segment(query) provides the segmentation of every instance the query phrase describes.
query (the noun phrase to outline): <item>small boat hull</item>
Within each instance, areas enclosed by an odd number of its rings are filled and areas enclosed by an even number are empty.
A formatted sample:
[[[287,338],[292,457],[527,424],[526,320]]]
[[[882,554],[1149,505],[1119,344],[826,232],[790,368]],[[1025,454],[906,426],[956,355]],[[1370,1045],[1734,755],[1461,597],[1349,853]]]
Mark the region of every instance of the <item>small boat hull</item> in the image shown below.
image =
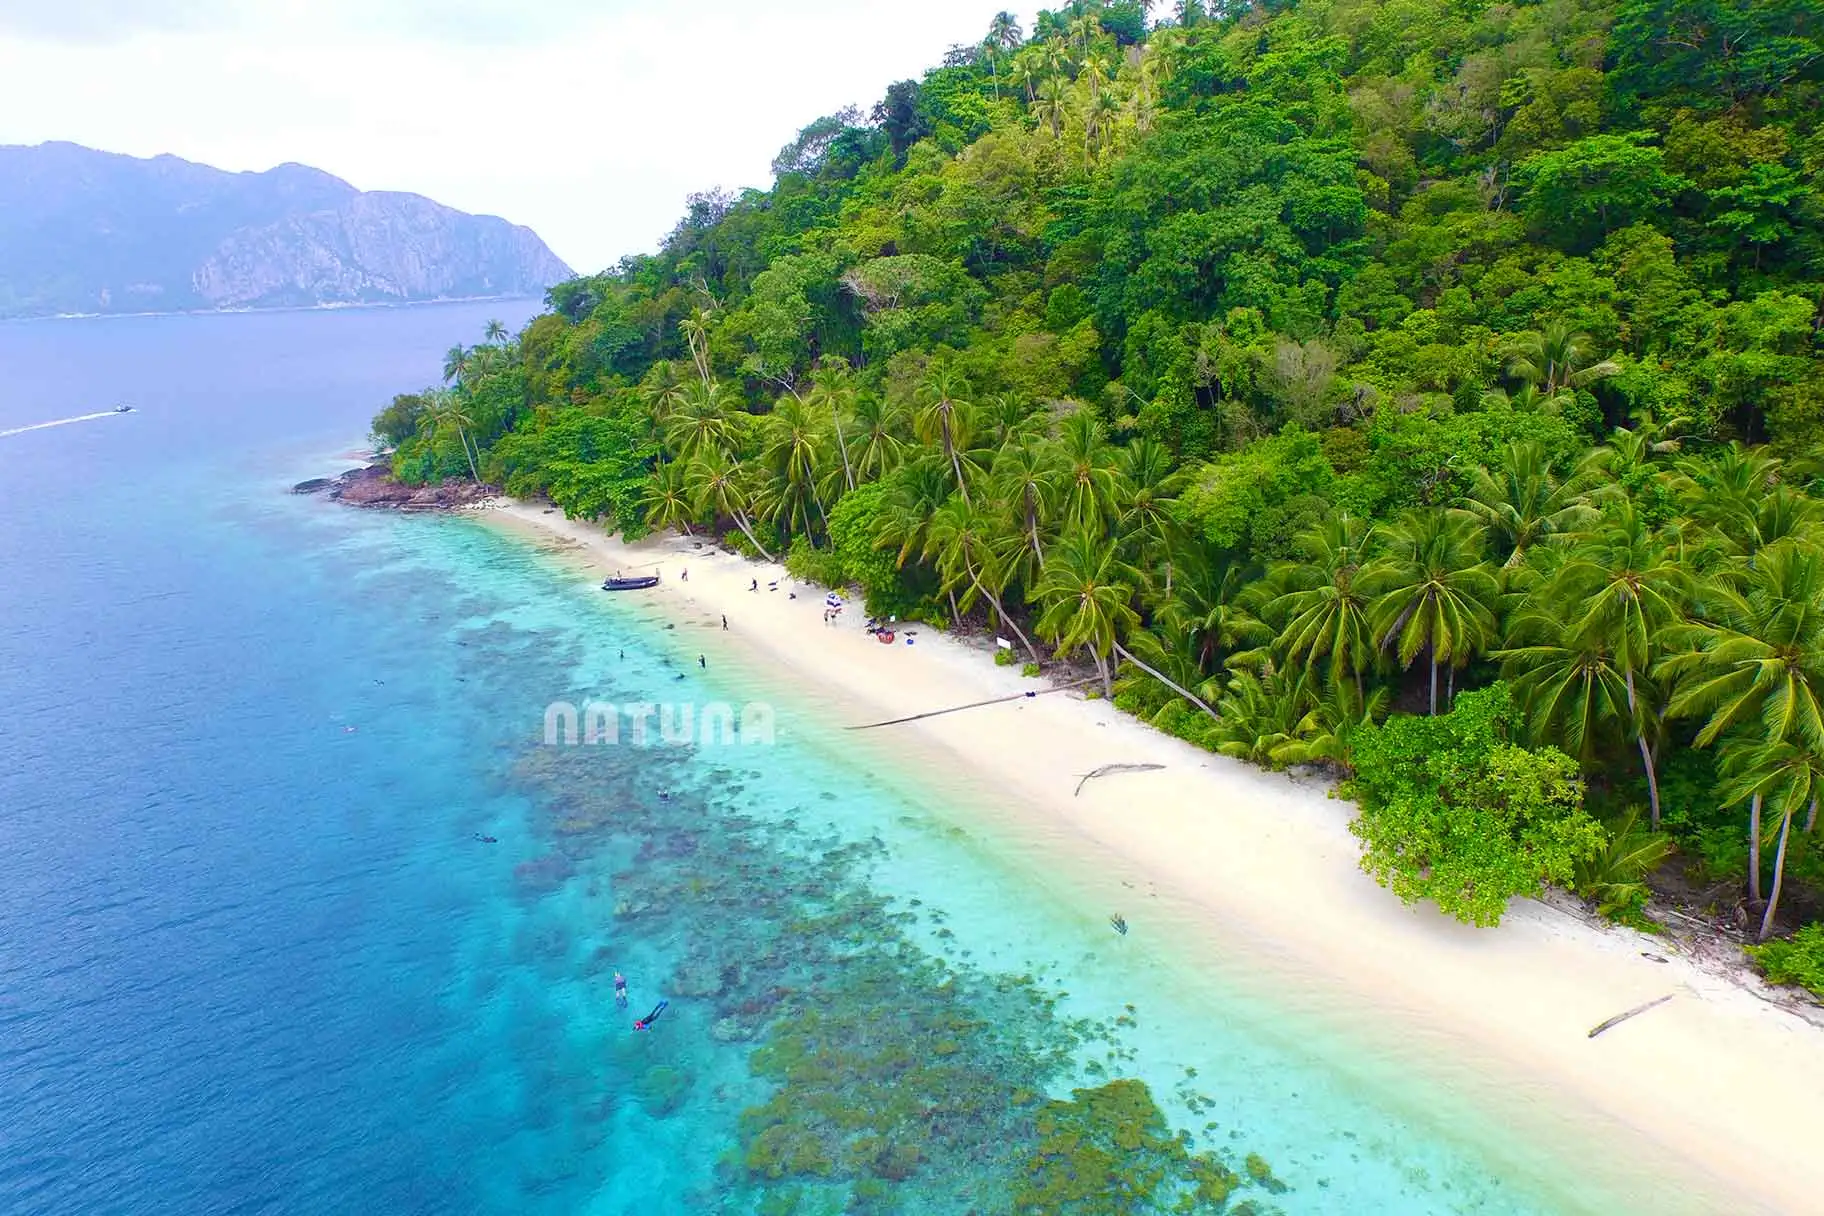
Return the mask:
[[[657,576],[642,576],[627,578],[610,578],[605,580],[602,585],[602,589],[606,591],[625,591],[646,589],[657,586],[660,580]]]

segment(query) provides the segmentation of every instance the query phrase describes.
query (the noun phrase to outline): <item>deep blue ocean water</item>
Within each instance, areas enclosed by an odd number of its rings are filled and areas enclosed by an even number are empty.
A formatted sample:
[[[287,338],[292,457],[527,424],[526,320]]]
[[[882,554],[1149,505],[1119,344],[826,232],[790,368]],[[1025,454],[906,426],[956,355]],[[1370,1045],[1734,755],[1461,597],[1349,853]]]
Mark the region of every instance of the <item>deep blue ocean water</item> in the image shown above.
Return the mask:
[[[443,351],[497,316],[517,326],[530,305],[0,325],[0,430],[133,402],[137,413],[0,438],[0,1213],[1002,1211],[997,1182],[1024,1172],[1033,1103],[1121,1075],[1145,1078],[1177,1128],[1240,1168],[1257,1151],[1288,1189],[1243,1188],[1264,1212],[1506,1212],[1554,1210],[1537,1184],[1389,1096],[1364,1091],[1323,1055],[1243,1007],[1182,1009],[1142,974],[1101,993],[1110,933],[1100,918],[1014,881],[907,784],[841,752],[820,724],[781,712],[779,746],[761,750],[541,749],[543,708],[555,699],[765,698],[763,675],[695,670],[688,636],[599,595],[561,559],[468,521],[354,512],[283,492],[292,481],[341,469],[376,407],[435,378]],[[935,1092],[886,1143],[833,1134],[844,1109],[879,1111]],[[674,1003],[651,1035],[632,1034],[629,1018],[662,997]],[[609,978],[628,974],[634,1009],[616,1009]]]

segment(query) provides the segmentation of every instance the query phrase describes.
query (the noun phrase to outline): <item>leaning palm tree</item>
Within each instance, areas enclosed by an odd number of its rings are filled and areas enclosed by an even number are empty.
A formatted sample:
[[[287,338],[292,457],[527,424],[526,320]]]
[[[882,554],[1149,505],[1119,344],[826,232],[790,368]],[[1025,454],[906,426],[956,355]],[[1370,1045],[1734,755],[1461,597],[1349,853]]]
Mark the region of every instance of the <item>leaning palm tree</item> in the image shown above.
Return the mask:
[[[1460,668],[1490,643],[1496,632],[1493,608],[1498,594],[1498,581],[1483,560],[1483,529],[1465,514],[1421,508],[1410,512],[1385,531],[1384,553],[1361,572],[1361,593],[1371,599],[1369,614],[1379,646],[1394,653],[1402,666],[1410,666],[1422,652],[1429,666],[1429,712],[1435,715],[1438,709],[1438,669],[1441,662]]]
[[[896,563],[900,566],[925,551],[927,534],[932,518],[954,491],[950,470],[933,454],[904,466],[886,481],[887,490],[874,545],[897,548]]]
[[[743,467],[733,462],[719,450],[707,450],[690,462],[686,476],[688,485],[700,512],[733,520],[757,552],[768,561],[775,560],[755,534],[748,512],[753,502]]]
[[[492,344],[501,343],[506,339],[508,332],[504,324],[499,319],[489,319],[484,328],[484,340]]]
[[[1033,595],[1043,607],[1034,632],[1053,642],[1060,659],[1080,648],[1089,650],[1108,697],[1113,695],[1114,659],[1126,660],[1192,703],[1214,720],[1219,716],[1203,699],[1125,647],[1121,638],[1138,629],[1139,617],[1132,604],[1140,579],[1139,573],[1120,561],[1114,542],[1079,531],[1068,532],[1053,549]]]
[[[993,521],[960,496],[949,500],[933,514],[925,534],[925,557],[934,563],[944,591],[951,599],[954,618],[960,621],[978,595],[990,604],[997,623],[1005,624],[1017,636],[1035,666],[1042,661],[1035,647],[1006,609],[1001,596],[1006,580],[997,552]]]

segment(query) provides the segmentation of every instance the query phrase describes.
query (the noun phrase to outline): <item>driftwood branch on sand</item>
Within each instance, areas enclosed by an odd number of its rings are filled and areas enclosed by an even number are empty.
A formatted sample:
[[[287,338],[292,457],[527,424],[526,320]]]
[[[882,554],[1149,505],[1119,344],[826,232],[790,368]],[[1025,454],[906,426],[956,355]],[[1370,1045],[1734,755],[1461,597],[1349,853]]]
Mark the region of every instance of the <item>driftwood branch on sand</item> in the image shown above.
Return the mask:
[[[864,730],[906,723],[976,708],[1066,691],[1096,682],[1095,677],[1044,689],[1025,691],[1004,696],[920,713],[880,722],[844,727],[848,730]]]
[[[1122,772],[1140,772],[1161,770],[1167,766],[1155,763],[1115,763],[1101,766],[1082,776],[1073,793],[1073,797],[1079,795],[1084,785],[1091,779]]]
[[[1669,994],[1636,1007],[1607,1020],[1590,1030],[1587,1037],[1592,1039],[1621,1023],[1671,1000],[1675,994]]]

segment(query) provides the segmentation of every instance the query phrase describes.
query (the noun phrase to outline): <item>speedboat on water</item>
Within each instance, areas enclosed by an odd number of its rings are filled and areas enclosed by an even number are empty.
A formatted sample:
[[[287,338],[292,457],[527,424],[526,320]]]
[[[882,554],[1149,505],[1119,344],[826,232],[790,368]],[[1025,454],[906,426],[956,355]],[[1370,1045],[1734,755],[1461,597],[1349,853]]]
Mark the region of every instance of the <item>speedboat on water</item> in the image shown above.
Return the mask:
[[[112,412],[124,414],[134,412],[134,408],[130,405],[122,403],[116,406]]]

